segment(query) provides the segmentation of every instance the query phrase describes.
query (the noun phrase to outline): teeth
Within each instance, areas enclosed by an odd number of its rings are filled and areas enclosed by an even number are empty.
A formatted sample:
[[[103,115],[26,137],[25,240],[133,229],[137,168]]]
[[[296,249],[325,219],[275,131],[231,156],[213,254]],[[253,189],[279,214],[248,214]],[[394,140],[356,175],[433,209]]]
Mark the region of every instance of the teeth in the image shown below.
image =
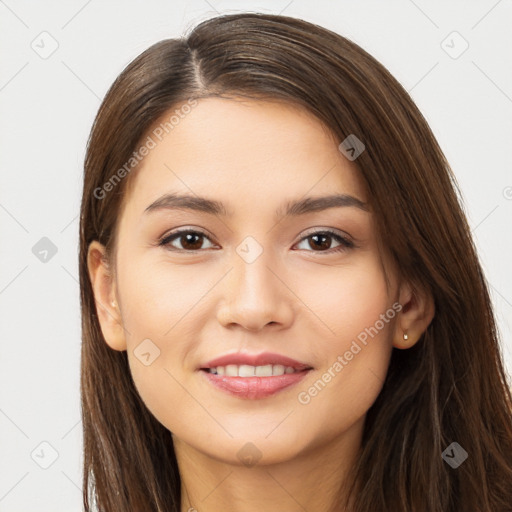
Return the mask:
[[[273,368],[273,375],[283,375],[285,370],[285,367],[282,365],[274,365]]]
[[[255,376],[255,372],[256,368],[254,366],[246,365],[240,365],[238,369],[238,376],[244,377],[248,377]]]
[[[209,373],[232,377],[250,377],[257,376],[261,377],[278,376],[285,374],[295,373],[294,368],[281,365],[270,365],[259,366],[243,365],[234,365],[220,366],[208,369]]]
[[[235,365],[227,365],[225,368],[225,375],[228,376],[237,376],[238,374],[238,367]]]
[[[258,376],[272,376],[273,372],[273,368],[272,365],[266,365],[264,366],[259,366],[255,367],[255,375]]]

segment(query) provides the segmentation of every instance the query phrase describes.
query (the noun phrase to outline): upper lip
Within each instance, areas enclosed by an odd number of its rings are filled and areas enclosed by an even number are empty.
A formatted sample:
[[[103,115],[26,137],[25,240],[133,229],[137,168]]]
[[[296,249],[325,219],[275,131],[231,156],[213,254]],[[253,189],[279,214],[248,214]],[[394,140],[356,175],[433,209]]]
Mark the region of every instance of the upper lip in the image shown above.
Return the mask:
[[[276,353],[265,352],[260,354],[237,353],[226,354],[201,365],[200,369],[213,368],[220,366],[235,365],[239,365],[262,366],[271,364],[274,365],[282,365],[286,367],[291,367],[297,370],[311,369],[311,366],[293,359]]]

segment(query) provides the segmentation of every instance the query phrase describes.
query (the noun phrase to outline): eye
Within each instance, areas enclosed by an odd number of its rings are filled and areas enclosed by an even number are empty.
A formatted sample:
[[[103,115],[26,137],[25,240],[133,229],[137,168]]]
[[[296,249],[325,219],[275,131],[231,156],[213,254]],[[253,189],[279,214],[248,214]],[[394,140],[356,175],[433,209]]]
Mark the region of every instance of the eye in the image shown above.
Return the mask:
[[[330,252],[328,253],[340,252],[355,247],[355,244],[347,238],[331,230],[323,230],[310,233],[299,242],[299,244],[309,239],[313,241],[308,244],[311,248],[320,249],[311,252]],[[158,243],[159,246],[164,246],[171,250],[189,252],[201,250],[204,239],[210,240],[206,234],[200,231],[188,229],[184,229],[169,234],[163,238]],[[332,249],[330,246],[329,239],[333,239],[340,245]],[[181,247],[177,247],[172,243],[176,241],[180,243]]]
[[[355,244],[347,238],[331,230],[323,230],[310,233],[299,242],[299,244],[309,239],[313,241],[308,243],[309,247],[319,248],[321,250],[316,250],[311,252],[327,252],[331,253],[344,251],[355,247]],[[333,239],[340,244],[333,249],[329,247],[331,244],[328,239]]]
[[[158,246],[167,246],[170,250],[174,250],[190,252],[195,251],[200,249],[204,238],[209,239],[204,232],[187,229],[186,230],[182,230],[171,233],[159,241]],[[181,247],[175,247],[170,243],[176,240],[180,243]]]

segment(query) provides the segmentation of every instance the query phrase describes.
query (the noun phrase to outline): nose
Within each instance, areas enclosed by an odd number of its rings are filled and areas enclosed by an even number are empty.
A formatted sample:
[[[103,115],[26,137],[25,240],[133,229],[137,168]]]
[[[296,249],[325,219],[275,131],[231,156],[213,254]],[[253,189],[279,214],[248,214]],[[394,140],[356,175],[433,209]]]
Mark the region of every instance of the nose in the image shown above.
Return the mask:
[[[287,284],[287,273],[267,255],[271,251],[264,251],[252,264],[245,261],[234,252],[232,269],[223,281],[220,291],[222,299],[219,303],[217,315],[218,321],[225,327],[230,327],[238,325],[249,331],[256,332],[268,325],[283,328],[289,326],[293,320],[294,310],[298,300]]]

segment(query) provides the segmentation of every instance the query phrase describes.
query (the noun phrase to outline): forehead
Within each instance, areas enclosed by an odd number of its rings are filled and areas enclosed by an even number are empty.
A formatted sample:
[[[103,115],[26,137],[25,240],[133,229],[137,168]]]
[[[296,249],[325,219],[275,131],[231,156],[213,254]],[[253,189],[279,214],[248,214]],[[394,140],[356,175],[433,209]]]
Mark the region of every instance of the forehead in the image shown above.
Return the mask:
[[[185,193],[214,199],[223,202],[231,216],[240,211],[262,210],[267,206],[274,211],[287,199],[341,193],[352,195],[366,201],[364,187],[355,164],[347,160],[338,150],[339,140],[314,116],[302,108],[284,102],[241,99],[206,98],[197,101],[196,105],[185,110],[175,107],[158,120],[143,139],[151,138],[151,148],[132,177],[125,201],[127,208],[142,213],[147,206],[164,193]]]

